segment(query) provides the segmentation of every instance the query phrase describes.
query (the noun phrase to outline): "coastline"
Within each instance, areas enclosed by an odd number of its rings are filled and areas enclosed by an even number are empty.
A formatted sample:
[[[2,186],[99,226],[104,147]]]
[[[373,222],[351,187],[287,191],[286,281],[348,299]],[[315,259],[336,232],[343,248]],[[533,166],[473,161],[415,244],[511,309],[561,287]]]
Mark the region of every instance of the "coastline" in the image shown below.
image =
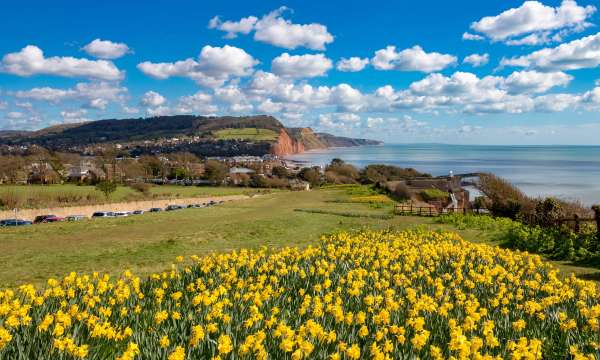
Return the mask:
[[[411,168],[434,175],[445,175],[452,171],[456,173],[489,172],[505,178],[532,197],[547,196],[557,197],[562,199],[580,201],[586,205],[600,204],[600,185],[597,181],[600,176],[600,146],[576,145],[466,145],[444,144],[394,144],[386,143],[382,145],[373,145],[344,148],[315,149],[299,154],[286,156],[285,160],[303,166],[322,166],[328,164],[332,158],[339,158],[358,167],[376,163]]]

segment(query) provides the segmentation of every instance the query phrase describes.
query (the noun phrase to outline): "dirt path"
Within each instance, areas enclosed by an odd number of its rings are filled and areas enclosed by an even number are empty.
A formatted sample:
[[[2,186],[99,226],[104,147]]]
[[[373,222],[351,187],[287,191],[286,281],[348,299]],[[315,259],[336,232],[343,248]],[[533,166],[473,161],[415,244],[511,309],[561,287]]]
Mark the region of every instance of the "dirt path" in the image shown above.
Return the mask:
[[[212,201],[233,201],[237,200],[248,199],[250,196],[242,195],[231,195],[227,196],[222,196],[202,197],[188,198],[168,199],[113,203],[95,205],[77,206],[19,210],[17,214],[17,218],[27,220],[33,220],[36,216],[41,215],[52,214],[61,217],[72,215],[83,215],[89,218],[94,212],[101,211],[111,211],[115,212],[120,211],[147,210],[153,207],[159,207],[164,209],[167,206],[172,204],[181,205],[186,205],[198,203],[206,203]],[[6,219],[15,217],[14,211],[0,211],[0,219]]]

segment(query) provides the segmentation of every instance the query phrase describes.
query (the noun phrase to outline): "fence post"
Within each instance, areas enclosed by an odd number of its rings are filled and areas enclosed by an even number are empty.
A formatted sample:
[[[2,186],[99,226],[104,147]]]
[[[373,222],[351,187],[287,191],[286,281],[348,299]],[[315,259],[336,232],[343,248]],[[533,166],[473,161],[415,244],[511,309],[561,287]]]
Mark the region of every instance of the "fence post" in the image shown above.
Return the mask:
[[[579,216],[578,214],[574,214],[574,220],[575,224],[574,225],[574,229],[576,234],[579,234],[580,230],[580,223]]]
[[[595,214],[595,218],[597,235],[597,241],[600,242],[600,205],[596,205],[592,206],[592,210],[593,210]]]

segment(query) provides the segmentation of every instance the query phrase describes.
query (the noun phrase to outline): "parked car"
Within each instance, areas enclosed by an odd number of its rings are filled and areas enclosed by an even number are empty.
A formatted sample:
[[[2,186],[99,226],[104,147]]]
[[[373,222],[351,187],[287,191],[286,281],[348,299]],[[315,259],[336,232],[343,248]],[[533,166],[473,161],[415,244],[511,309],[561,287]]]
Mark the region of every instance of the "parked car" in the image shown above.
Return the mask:
[[[201,208],[205,206],[202,204],[190,204],[186,207],[189,208]]]
[[[145,211],[143,210],[135,210],[131,213],[134,215],[141,215],[145,213]]]
[[[30,221],[19,219],[3,219],[5,220],[0,220],[0,227],[19,226],[23,226],[32,225],[32,222]]]
[[[102,211],[98,211],[100,212],[95,212],[92,214],[92,218],[100,218],[115,217],[114,213],[112,212]]]
[[[179,210],[183,208],[179,205],[168,205],[165,209],[165,211],[170,211]]]
[[[83,215],[70,215],[65,218],[66,221],[79,221],[87,218]]]
[[[127,211],[122,211],[118,212],[114,212],[114,216],[117,217],[127,217],[131,215],[131,212]]]
[[[161,208],[155,208],[157,207],[149,209],[149,212],[160,212],[164,210]]]
[[[34,220],[33,219],[33,224],[37,224],[46,222],[45,220],[48,218],[54,218],[57,216],[48,214],[49,215],[42,215],[36,216]]]
[[[52,216],[48,216],[50,217],[46,217],[41,223],[49,223],[65,221],[65,219],[64,217]]]

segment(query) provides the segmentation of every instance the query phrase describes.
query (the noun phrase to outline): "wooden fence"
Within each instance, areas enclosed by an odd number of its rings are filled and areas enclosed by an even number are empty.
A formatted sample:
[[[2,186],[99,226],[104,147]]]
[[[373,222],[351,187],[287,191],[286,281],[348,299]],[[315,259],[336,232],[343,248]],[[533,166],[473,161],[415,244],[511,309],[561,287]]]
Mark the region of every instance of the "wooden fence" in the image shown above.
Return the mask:
[[[457,213],[465,214],[469,212],[476,212],[472,209],[460,208],[438,208],[434,206],[416,206],[412,204],[396,204],[394,210],[395,215],[422,216],[439,216],[444,214]]]
[[[425,216],[434,217],[446,214],[457,213],[463,214],[470,213],[476,214],[483,213],[476,209],[456,208],[440,208],[432,206],[416,206],[412,203],[408,204],[404,203],[402,204],[396,204],[394,210],[394,215],[417,216]],[[600,205],[596,205],[591,207],[594,213],[594,217],[590,218],[585,218],[581,217],[576,214],[570,218],[565,218],[556,220],[556,225],[560,225],[565,224],[571,227],[576,233],[580,232],[582,223],[593,223],[596,227],[598,241],[600,241]]]

